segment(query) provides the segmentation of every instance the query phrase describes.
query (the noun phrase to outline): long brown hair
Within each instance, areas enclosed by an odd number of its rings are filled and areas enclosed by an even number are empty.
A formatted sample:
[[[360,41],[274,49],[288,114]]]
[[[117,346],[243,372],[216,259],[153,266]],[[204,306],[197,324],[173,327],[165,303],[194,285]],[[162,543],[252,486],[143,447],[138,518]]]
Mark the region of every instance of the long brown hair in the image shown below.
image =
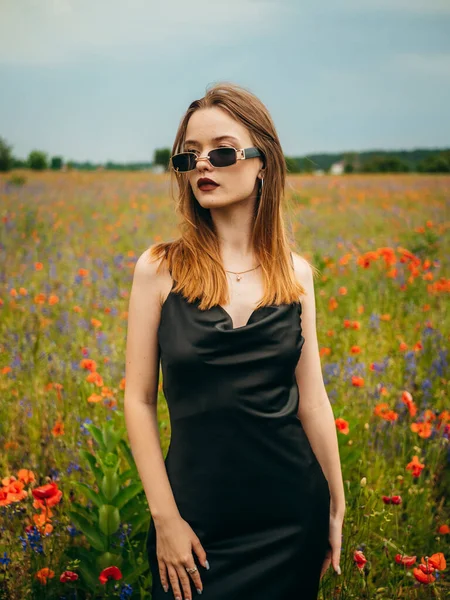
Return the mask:
[[[292,267],[287,232],[284,221],[284,191],[286,175],[286,162],[274,124],[266,107],[256,96],[246,89],[236,84],[226,82],[216,84],[208,90],[204,97],[191,103],[181,120],[172,149],[172,155],[182,152],[188,121],[196,110],[218,106],[247,128],[254,146],[263,151],[265,171],[263,189],[256,202],[252,238],[254,252],[262,269],[265,293],[258,306],[297,302],[300,295],[307,293],[296,279]],[[209,210],[202,207],[197,201],[186,177],[171,168],[171,189],[175,177],[179,191],[175,209],[182,217],[179,225],[181,236],[174,241],[157,243],[150,247],[150,262],[164,257],[175,283],[173,291],[181,293],[190,302],[200,299],[199,310],[208,309],[219,304],[225,305],[229,302],[227,277],[221,259],[217,235]]]

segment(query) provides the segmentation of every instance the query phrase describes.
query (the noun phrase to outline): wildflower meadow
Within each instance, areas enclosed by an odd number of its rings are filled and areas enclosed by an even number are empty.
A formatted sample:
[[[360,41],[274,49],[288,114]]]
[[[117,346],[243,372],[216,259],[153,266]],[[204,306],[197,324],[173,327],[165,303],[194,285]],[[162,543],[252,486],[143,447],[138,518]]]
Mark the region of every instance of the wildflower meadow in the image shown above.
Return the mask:
[[[167,175],[144,172],[33,172],[26,170],[0,174],[0,600],[47,599],[150,599],[150,575],[144,546],[151,517],[126,434],[123,410],[128,299],[136,260],[151,243],[178,237],[175,204]],[[330,568],[321,581],[320,600],[375,600],[449,598],[450,483],[449,324],[450,260],[449,225],[450,177],[445,175],[289,175],[286,188],[286,222],[296,251],[320,269],[315,281],[318,338],[325,384],[335,414],[347,503],[342,542],[341,576]],[[159,376],[158,411],[162,450],[165,456],[170,442],[170,419]]]

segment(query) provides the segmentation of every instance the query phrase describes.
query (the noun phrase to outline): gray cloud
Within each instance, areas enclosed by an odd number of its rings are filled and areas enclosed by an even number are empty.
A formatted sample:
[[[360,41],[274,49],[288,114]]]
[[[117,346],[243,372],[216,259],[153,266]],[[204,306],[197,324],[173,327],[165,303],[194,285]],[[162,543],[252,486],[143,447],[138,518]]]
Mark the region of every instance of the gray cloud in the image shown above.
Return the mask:
[[[222,3],[203,0],[195,0],[195,7],[184,0],[170,0],[166,2],[151,0],[95,0],[24,0],[20,3],[15,0],[4,0],[0,9],[0,62],[8,64],[58,64],[74,61],[80,58],[105,56],[119,60],[136,55],[136,51],[165,55],[180,51],[180,46],[197,49],[201,61],[200,50],[204,52],[208,45],[223,45],[247,38],[260,37],[271,33],[285,16],[289,6],[265,0],[228,0]]]

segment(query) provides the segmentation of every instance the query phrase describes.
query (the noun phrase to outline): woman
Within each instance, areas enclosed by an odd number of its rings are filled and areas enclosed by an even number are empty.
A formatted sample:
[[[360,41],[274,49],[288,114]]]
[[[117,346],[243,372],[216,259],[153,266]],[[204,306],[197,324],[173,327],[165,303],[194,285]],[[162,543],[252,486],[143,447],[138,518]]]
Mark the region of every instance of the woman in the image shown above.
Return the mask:
[[[227,83],[213,86],[202,99],[192,103],[181,121],[172,150],[171,167],[179,187],[180,239],[154,245],[137,260],[130,300],[127,340],[125,414],[130,442],[152,514],[147,545],[152,578],[152,598],[192,599],[197,592],[207,600],[310,600],[317,598],[320,579],[331,563],[338,574],[345,502],[334,418],[322,378],[315,323],[315,306],[312,268],[299,254],[290,253],[282,218],[282,202],[286,174],[285,159],[271,118],[265,106],[245,88]],[[156,408],[160,359],[171,424],[171,442],[165,462],[160,447]]]

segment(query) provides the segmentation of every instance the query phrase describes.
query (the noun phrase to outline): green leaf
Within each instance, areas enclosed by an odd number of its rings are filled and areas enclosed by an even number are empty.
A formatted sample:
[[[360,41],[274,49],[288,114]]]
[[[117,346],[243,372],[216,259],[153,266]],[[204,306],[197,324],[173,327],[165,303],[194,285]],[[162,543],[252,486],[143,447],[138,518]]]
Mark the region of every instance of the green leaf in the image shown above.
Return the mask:
[[[91,546],[93,546],[95,549],[103,552],[107,550],[107,543],[104,537],[82,516],[75,512],[69,511],[70,517],[76,528],[83,532]]]
[[[98,484],[100,485],[103,477],[103,473],[99,466],[97,466],[97,459],[94,455],[89,452],[85,450],[81,450],[80,455],[88,462]]]
[[[139,533],[145,524],[148,527],[150,523],[150,513],[145,513],[138,514],[132,517],[127,521],[131,526],[131,534],[128,536],[131,538]]]
[[[107,472],[102,480],[101,489],[108,503],[112,501],[118,494],[120,489],[119,480],[117,473]]]
[[[146,559],[141,565],[136,566],[128,564],[122,571],[124,583],[131,584],[135,583],[138,578],[149,570],[149,564]]]
[[[120,524],[120,515],[119,511],[117,507],[111,505],[105,504],[99,510],[99,525],[101,530],[105,535],[110,536],[114,534],[119,528]]]
[[[71,506],[71,510],[76,512],[82,516],[88,521],[92,524],[94,524],[93,515],[94,517],[96,516],[94,512],[88,509],[84,506],[76,502],[72,502],[70,506]]]
[[[136,470],[134,469],[128,469],[124,471],[119,475],[121,485],[122,484],[125,484],[128,480],[133,479],[137,479],[138,475]]]
[[[103,496],[102,492],[96,492],[89,487],[89,486],[84,483],[80,482],[72,482],[76,487],[80,488],[81,492],[99,508],[107,502],[105,497]]]
[[[99,583],[98,576],[95,571],[93,567],[87,562],[80,563],[79,569],[85,582],[89,586],[91,593]]]
[[[118,431],[114,431],[113,429],[109,428],[104,428],[103,435],[104,442],[107,450],[111,452],[115,450],[119,442],[123,436],[125,432],[125,428],[121,427]]]
[[[123,438],[119,443],[119,446],[127,461],[129,465],[132,469],[137,470],[137,468],[130,448]]]
[[[92,424],[88,424],[83,426],[90,432],[92,436],[99,445],[102,450],[106,450],[106,447],[103,439],[103,435],[100,429],[99,428]]]
[[[88,549],[82,546],[70,546],[64,549],[64,554],[69,558],[73,560],[78,559],[83,563],[84,562],[91,564],[93,561],[93,556],[97,552],[91,548]]]
[[[137,496],[127,502],[125,506],[120,509],[121,518],[122,522],[125,522],[135,514],[144,512],[149,510],[148,507],[148,503],[144,495],[140,496]]]
[[[120,509],[124,507],[128,502],[143,490],[141,482],[137,483],[134,483],[123,489],[120,492],[116,497],[114,501],[114,505]]]
[[[110,566],[116,566],[120,568],[123,562],[123,556],[109,552],[106,552],[101,555],[97,557],[96,564],[100,572],[104,569]]]
[[[102,464],[105,469],[109,469],[113,471],[116,471],[119,466],[119,456],[114,452],[108,451],[104,456],[102,462]]]

